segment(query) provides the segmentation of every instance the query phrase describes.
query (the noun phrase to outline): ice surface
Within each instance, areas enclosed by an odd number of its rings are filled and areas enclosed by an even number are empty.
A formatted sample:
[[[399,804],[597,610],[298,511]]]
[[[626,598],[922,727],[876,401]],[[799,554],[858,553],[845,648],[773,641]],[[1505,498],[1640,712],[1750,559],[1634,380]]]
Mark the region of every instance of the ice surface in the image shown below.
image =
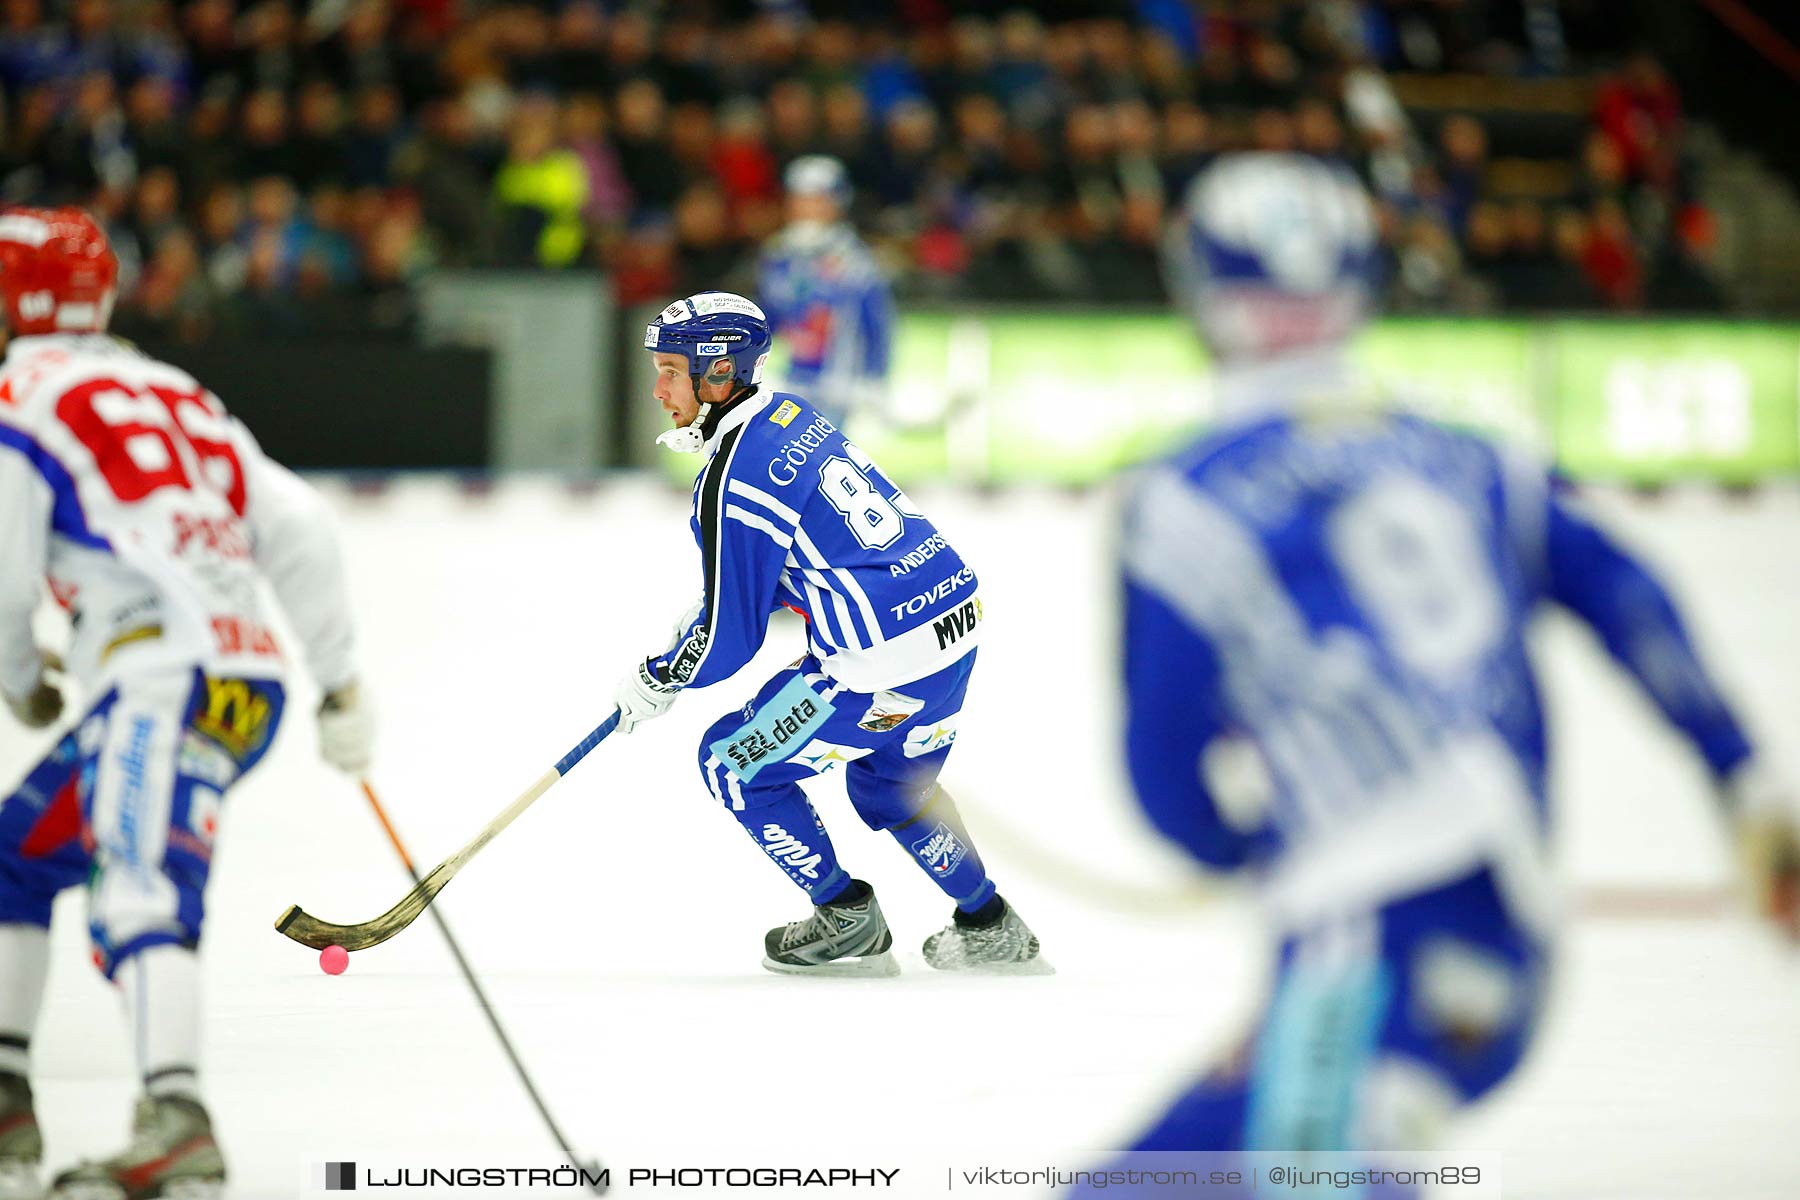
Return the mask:
[[[1005,892],[1038,930],[1060,973],[1051,979],[944,979],[924,968],[917,945],[948,918],[947,904],[887,838],[864,830],[831,780],[817,795],[845,863],[876,884],[899,939],[904,975],[880,983],[779,978],[758,968],[762,930],[804,913],[802,897],[712,804],[693,767],[699,732],[800,651],[798,628],[783,626],[740,680],[685,697],[665,719],[604,745],[471,865],[440,901],[574,1140],[618,1164],[655,1145],[720,1160],[731,1147],[788,1147],[800,1156],[844,1130],[875,1152],[966,1146],[1052,1149],[1116,1144],[1242,1029],[1257,1000],[1265,961],[1246,911],[1229,897],[1198,905],[1184,864],[1148,836],[1127,805],[1117,767],[1107,495],[916,493],[978,570],[990,624],[958,747],[947,775]],[[1577,890],[1611,889],[1680,915],[1590,913],[1573,921],[1553,1016],[1527,1071],[1459,1131],[1456,1144],[1503,1151],[1509,1197],[1800,1196],[1800,969],[1744,924],[1704,903],[1725,879],[1725,853],[1696,766],[1572,627],[1544,630],[1557,737],[1564,861]],[[525,481],[479,497],[424,479],[369,496],[330,486],[342,514],[370,681],[384,720],[376,784],[422,865],[454,850],[608,712],[615,676],[656,647],[699,586],[683,497],[649,482],[616,481],[586,493]],[[363,920],[388,908],[408,886],[356,789],[315,761],[311,687],[301,686],[276,751],[232,797],[208,900],[206,1085],[242,1196],[297,1195],[310,1162],[435,1151],[554,1158],[428,921],[355,959],[336,980],[270,926],[290,901],[338,922]],[[1778,750],[1800,710],[1800,498],[1786,492],[1741,502],[1696,495],[1604,503],[1690,603],[1713,657]],[[115,1148],[129,1113],[128,1059],[113,997],[88,965],[78,894],[59,904],[56,967],[35,1053],[41,1114],[54,1163]],[[1025,837],[1051,812],[1079,814],[1080,843],[1052,848],[1100,876],[1178,897],[1162,907],[1111,908],[1041,872]],[[0,744],[0,776],[12,780],[41,745],[9,728]]]

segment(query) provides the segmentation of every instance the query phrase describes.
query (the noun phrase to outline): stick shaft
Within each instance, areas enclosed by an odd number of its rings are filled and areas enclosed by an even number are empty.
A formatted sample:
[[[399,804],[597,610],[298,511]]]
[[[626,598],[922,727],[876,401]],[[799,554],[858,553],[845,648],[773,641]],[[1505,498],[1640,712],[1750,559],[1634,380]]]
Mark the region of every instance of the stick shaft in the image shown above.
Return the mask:
[[[429,910],[445,943],[528,1097],[564,1156],[580,1170],[590,1166],[580,1160],[537,1089],[487,995],[440,910],[434,906]],[[367,779],[360,782],[362,790],[393,848],[416,885],[422,881],[416,866]]]
[[[442,865],[441,869],[447,868],[447,875],[452,876],[557,782],[562,776],[554,769],[550,769],[485,827],[475,838]]]
[[[620,713],[616,712],[567,753],[553,768],[559,776],[564,775],[596,746],[617,729]]]
[[[342,925],[317,919],[294,904],[277,919],[275,929],[291,939],[319,950],[335,944],[353,952],[380,944],[404,930],[425,910],[448,883],[479,852],[587,754],[618,727],[620,715],[616,710],[477,834],[467,845],[420,877],[409,860],[406,866],[415,874],[415,886],[398,904],[377,918],[354,925]]]
[[[468,845],[438,867],[433,873],[443,872],[446,883],[471,859],[527,809],[617,727],[619,715],[615,713],[591,732],[486,826]]]

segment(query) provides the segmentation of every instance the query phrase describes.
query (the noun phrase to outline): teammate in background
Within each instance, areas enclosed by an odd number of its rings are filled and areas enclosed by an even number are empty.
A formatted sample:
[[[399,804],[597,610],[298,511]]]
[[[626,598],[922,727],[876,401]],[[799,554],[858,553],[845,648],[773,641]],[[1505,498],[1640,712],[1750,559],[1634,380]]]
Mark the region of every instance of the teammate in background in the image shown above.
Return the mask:
[[[936,969],[1042,969],[1037,938],[998,893],[937,776],[954,742],[984,620],[975,575],[933,525],[823,414],[796,395],[763,393],[761,380],[773,336],[762,310],[744,297],[712,291],[672,303],[646,328],[657,372],[655,395],[675,425],[658,442],[707,457],[695,485],[692,527],[702,557],[703,593],[677,625],[669,648],[634,667],[616,691],[622,732],[665,712],[683,687],[703,687],[728,679],[756,655],[773,611],[787,607],[807,620],[808,653],[763,685],[752,702],[713,723],[699,747],[699,767],[710,792],[816,906],[808,918],[768,931],[763,964],[772,971],[799,974],[895,974],[892,937],[871,887],[846,873],[799,782],[841,767],[852,806],[871,828],[887,830],[956,905],[951,925],[924,942],[925,959]]]
[[[1441,1120],[1501,1082],[1522,1059],[1543,1004],[1553,916],[1546,865],[1546,744],[1537,679],[1525,652],[1525,627],[1541,604],[1555,601],[1583,619],[1711,768],[1764,915],[1795,931],[1795,819],[1700,660],[1667,593],[1544,469],[1509,449],[1384,408],[1350,378],[1344,345],[1370,309],[1374,234],[1369,201],[1349,173],[1296,157],[1258,153],[1225,158],[1195,181],[1168,240],[1172,282],[1216,359],[1221,426],[1141,478],[1130,503],[1123,541],[1128,758],[1135,789],[1155,826],[1209,867],[1254,872],[1281,943],[1274,994],[1254,1038],[1234,1064],[1205,1077],[1136,1143],[1139,1150],[1347,1150],[1428,1149]]]
[[[784,339],[791,353],[781,383],[803,394],[833,423],[841,426],[852,413],[880,409],[884,403],[894,317],[891,290],[871,253],[844,218],[853,193],[845,169],[836,158],[810,154],[793,161],[785,171],[789,224],[767,245],[759,266],[758,294],[776,336]]]
[[[264,456],[248,432],[192,377],[106,335],[118,265],[99,227],[82,211],[16,209],[0,215],[0,291],[9,338],[0,370],[0,694],[25,726],[49,727],[63,715],[62,663],[38,648],[31,623],[45,586],[74,622],[67,671],[93,703],[0,807],[0,1197],[38,1196],[42,1144],[29,1086],[30,1046],[46,984],[52,900],[64,889],[86,884],[95,963],[120,990],[142,1086],[129,1147],[111,1158],[83,1163],[57,1177],[53,1194],[128,1198],[218,1195],[226,1172],[197,1081],[200,1036],[198,943],[217,820],[226,792],[263,757],[283,716],[285,663],[257,594],[266,578],[305,645],[308,667],[326,693],[318,724],[323,757],[345,771],[360,772],[371,757],[372,721],[358,691],[342,564],[323,503],[303,482]]]

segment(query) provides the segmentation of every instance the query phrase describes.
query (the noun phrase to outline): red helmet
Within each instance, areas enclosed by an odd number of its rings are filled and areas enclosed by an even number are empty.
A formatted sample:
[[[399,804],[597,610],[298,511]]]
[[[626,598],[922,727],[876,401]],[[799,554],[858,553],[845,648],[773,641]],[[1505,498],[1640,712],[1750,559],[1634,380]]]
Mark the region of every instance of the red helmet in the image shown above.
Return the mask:
[[[68,207],[55,209],[15,208],[0,212],[0,297],[4,302],[6,324],[12,333],[24,335],[60,332],[98,332],[107,327],[114,299],[119,266],[102,229],[86,211]]]

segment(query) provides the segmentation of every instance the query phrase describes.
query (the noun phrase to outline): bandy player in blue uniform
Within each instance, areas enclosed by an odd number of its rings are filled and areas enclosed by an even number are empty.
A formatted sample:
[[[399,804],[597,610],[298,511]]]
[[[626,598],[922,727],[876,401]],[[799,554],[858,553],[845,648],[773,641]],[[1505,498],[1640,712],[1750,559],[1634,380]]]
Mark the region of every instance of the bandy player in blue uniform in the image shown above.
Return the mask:
[[[1274,993],[1254,1038],[1232,1065],[1204,1078],[1137,1142],[1138,1150],[1426,1150],[1443,1118],[1500,1083],[1522,1059],[1543,1005],[1553,908],[1546,868],[1546,736],[1537,680],[1526,653],[1525,627],[1542,604],[1557,603],[1585,621],[1710,768],[1744,853],[1745,877],[1765,916],[1795,930],[1795,818],[1697,654],[1666,591],[1543,469],[1516,452],[1385,408],[1352,380],[1343,346],[1370,307],[1373,218],[1364,192],[1349,173],[1293,156],[1226,157],[1196,181],[1167,244],[1177,290],[1216,358],[1221,427],[1142,476],[1130,501],[1122,551],[1128,760],[1137,795],[1159,829],[1209,867],[1254,872],[1281,943]]]
[[[949,797],[935,782],[955,739],[984,618],[974,572],[906,496],[822,414],[799,396],[760,390],[772,334],[762,309],[742,296],[712,291],[674,302],[646,330],[657,371],[656,396],[675,424],[658,442],[707,457],[694,487],[693,531],[702,556],[703,596],[679,623],[671,646],[634,667],[616,692],[622,732],[667,710],[682,689],[723,682],[749,662],[763,643],[771,614],[785,606],[806,618],[809,652],[765,684],[751,703],[718,719],[703,737],[698,760],[708,789],[815,905],[811,916],[767,933],[765,968],[800,974],[893,974],[892,937],[870,886],[846,873],[800,782],[841,766],[852,805],[870,828],[886,829],[956,905],[951,925],[924,943],[925,960],[938,969],[1042,970],[1038,940],[996,890]]]
[[[803,394],[836,425],[863,411],[878,411],[884,403],[894,326],[892,291],[873,254],[844,217],[854,193],[847,172],[839,160],[821,154],[797,158],[784,173],[790,223],[766,245],[759,263],[757,294],[789,354],[782,382]]]

